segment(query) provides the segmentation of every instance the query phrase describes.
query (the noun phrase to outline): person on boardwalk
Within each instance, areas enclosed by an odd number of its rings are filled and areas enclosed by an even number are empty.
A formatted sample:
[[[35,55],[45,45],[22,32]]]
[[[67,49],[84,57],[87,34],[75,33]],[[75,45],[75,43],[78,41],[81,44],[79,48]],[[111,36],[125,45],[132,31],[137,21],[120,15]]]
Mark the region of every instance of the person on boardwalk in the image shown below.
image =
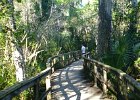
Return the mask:
[[[86,49],[84,45],[82,45],[81,50],[83,56],[86,52]]]

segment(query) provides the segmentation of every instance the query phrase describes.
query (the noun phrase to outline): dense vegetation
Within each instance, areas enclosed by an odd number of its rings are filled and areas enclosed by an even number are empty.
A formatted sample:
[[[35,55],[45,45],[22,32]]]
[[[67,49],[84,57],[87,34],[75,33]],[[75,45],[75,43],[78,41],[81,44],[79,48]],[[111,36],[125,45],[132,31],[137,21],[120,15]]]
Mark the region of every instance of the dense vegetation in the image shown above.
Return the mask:
[[[82,3],[82,0],[19,0],[1,0],[0,3],[0,90],[12,85],[17,81],[22,81],[22,79],[30,78],[45,68],[46,59],[54,55],[75,50],[79,50],[81,48],[81,44],[84,43],[88,49],[92,54],[92,57],[112,66],[123,70],[138,80],[140,79],[140,15],[140,3],[136,0],[113,0],[113,2],[110,0],[90,0],[86,3]],[[16,75],[17,68],[21,68],[23,75],[21,79],[16,79]]]

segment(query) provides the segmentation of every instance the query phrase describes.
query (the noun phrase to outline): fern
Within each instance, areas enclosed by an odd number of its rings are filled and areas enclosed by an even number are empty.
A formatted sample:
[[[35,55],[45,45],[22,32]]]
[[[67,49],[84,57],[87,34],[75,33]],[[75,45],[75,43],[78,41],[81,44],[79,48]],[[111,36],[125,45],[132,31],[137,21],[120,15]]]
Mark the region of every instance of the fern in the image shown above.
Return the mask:
[[[140,43],[136,43],[138,44],[135,44],[133,48],[133,52],[134,52],[138,55],[136,56],[140,56]]]

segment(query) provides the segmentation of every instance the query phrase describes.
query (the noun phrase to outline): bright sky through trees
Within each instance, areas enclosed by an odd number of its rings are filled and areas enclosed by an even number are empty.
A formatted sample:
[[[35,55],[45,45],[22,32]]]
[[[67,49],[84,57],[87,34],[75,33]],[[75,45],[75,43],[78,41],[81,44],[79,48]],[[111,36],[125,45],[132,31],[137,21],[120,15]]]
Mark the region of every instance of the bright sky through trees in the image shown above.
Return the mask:
[[[82,5],[84,6],[93,0],[82,0]]]

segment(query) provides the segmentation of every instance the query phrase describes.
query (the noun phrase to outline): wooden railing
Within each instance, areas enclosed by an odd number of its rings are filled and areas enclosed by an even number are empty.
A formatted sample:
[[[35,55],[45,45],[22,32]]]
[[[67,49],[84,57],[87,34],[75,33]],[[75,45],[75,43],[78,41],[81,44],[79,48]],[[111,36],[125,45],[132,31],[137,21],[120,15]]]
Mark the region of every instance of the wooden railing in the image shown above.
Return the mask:
[[[140,83],[139,83],[134,79],[130,76],[124,72],[118,69],[114,68],[110,66],[97,61],[89,58],[87,57],[89,54],[89,53],[84,56],[83,55],[84,60],[84,64],[83,64],[86,75],[87,73],[89,78],[90,77],[92,81],[93,79],[94,85],[98,86],[101,90],[103,90],[104,93],[107,93],[109,91],[115,95],[117,99],[118,100],[140,100]]]
[[[80,59],[81,55],[80,51],[75,51],[67,53],[52,57],[48,59],[46,65],[46,69],[44,70],[34,77],[23,81],[16,84],[4,90],[0,91],[0,100],[12,100],[13,97],[18,96],[21,92],[30,88],[33,88],[33,96],[32,100],[42,100],[46,98],[48,99],[46,100],[50,100],[51,96],[50,95],[51,85],[50,81],[51,75],[54,71],[55,69],[64,67],[69,64],[76,60]],[[40,92],[40,82],[45,79],[43,78],[45,78],[46,85],[46,89],[41,95]]]

